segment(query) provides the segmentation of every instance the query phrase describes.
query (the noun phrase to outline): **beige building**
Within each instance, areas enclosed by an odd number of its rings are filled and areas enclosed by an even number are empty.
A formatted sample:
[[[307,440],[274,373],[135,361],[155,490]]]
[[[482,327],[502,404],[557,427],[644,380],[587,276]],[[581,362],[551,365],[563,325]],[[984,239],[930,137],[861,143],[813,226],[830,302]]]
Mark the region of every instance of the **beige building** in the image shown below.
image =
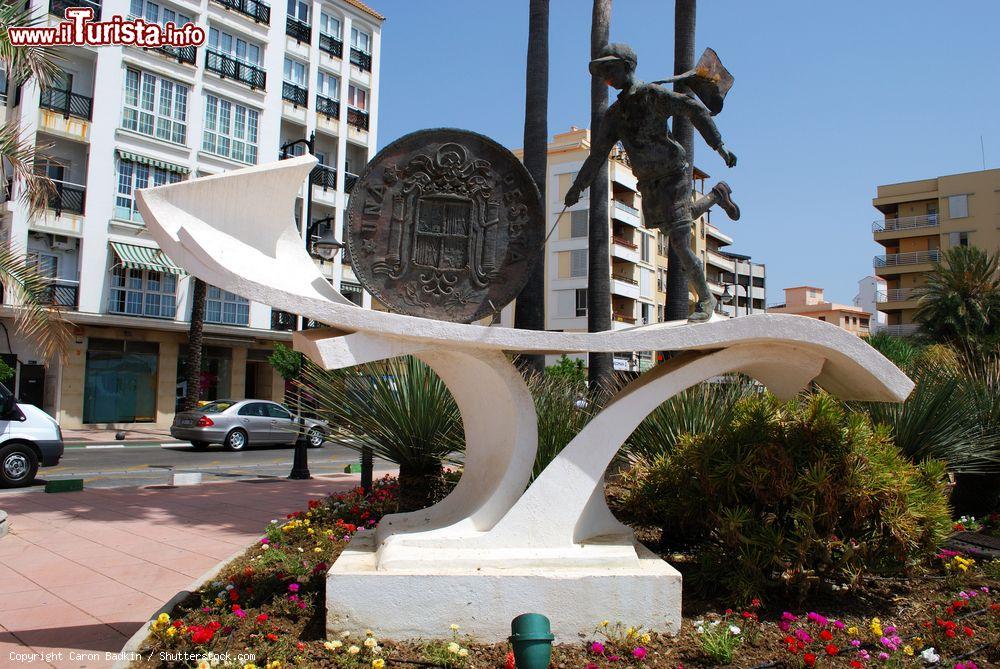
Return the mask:
[[[590,189],[585,190],[578,203],[564,211],[565,195],[590,151],[590,130],[573,127],[567,132],[555,135],[548,148],[546,220],[548,230],[555,226],[546,244],[545,307],[545,329],[556,331],[587,331],[588,240]],[[612,299],[612,328],[623,329],[664,320],[666,296],[667,239],[656,231],[644,228],[637,182],[624,151],[616,148],[609,159],[609,178],[610,276]],[[755,306],[764,311],[764,266],[751,263],[747,257],[726,253],[721,247],[731,245],[734,240],[714,226],[707,215],[697,221],[692,231],[691,244],[706,265],[710,286],[717,296],[722,296],[727,283],[748,283],[745,288],[734,288],[741,297],[740,306],[720,304],[720,312],[743,315],[748,292]],[[615,369],[623,371],[640,371],[653,365],[653,352],[623,352],[615,355]],[[708,174],[695,170],[695,189],[703,193]],[[745,278],[736,279],[741,270]]]
[[[886,289],[878,295],[877,309],[887,314],[886,330],[892,334],[909,335],[918,328],[913,319],[917,306],[913,290],[924,283],[924,276],[939,258],[941,250],[957,246],[976,246],[995,252],[1000,246],[1000,168],[879,186],[872,204],[885,216],[873,223],[874,240],[884,247],[885,253],[874,257],[875,274],[886,281]]]
[[[824,300],[824,289],[811,286],[801,286],[799,287],[785,288],[785,303],[771,306],[768,311],[774,313],[800,315],[831,323],[858,336],[868,336],[871,314],[856,306],[833,303]]]

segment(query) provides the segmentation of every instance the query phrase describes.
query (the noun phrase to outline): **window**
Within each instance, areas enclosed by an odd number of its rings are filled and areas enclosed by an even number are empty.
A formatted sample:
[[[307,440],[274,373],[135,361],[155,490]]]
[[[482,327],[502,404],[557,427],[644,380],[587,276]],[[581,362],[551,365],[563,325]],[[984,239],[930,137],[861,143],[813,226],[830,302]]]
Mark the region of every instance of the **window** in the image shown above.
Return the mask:
[[[206,309],[205,318],[206,322],[231,325],[248,325],[249,319],[249,303],[247,299],[210,285],[207,289]]]
[[[158,365],[158,343],[130,340],[112,340],[91,338],[88,343],[85,371],[83,409],[83,423],[109,423],[152,422],[156,420]]]
[[[662,305],[657,305],[657,322],[663,322],[664,320],[664,306]]]
[[[304,23],[309,24],[309,3],[299,0],[288,0],[287,7],[288,17],[291,18],[296,19]]]
[[[339,89],[340,83],[338,77],[318,71],[317,88],[317,95],[333,100],[339,100]]]
[[[335,38],[340,39],[341,35],[341,22],[339,18],[330,15],[322,11],[321,16],[320,29],[321,33]]]
[[[127,160],[118,160],[117,179],[117,187],[115,203],[115,218],[121,220],[143,222],[142,217],[136,207],[134,195],[135,190],[153,186],[159,186],[180,181],[183,177],[180,173]]]
[[[576,302],[575,315],[578,317],[587,317],[587,289],[576,289]]]
[[[187,23],[193,23],[191,17],[156,3],[143,0],[131,0],[130,7],[130,16],[136,18],[142,18],[149,22],[164,25],[169,22],[173,22],[177,26],[181,26]]]
[[[130,68],[126,72],[122,127],[129,130],[179,144],[186,143],[186,115],[188,95],[188,87],[182,84],[134,69]]]
[[[956,247],[960,246],[965,247],[969,246],[968,232],[951,232],[949,235],[949,245],[952,247]]]
[[[371,52],[371,36],[368,34],[356,28],[352,27],[351,32],[351,47],[359,50],[367,54]]]
[[[363,111],[367,111],[367,103],[368,91],[364,89],[351,84],[348,90],[348,105],[356,109]]]
[[[948,198],[949,206],[949,217],[953,219],[968,217],[968,194],[963,194],[961,195],[953,195]]]
[[[59,256],[39,251],[32,250],[27,252],[26,257],[26,264],[43,277],[52,278],[57,278],[58,274]]]
[[[257,158],[258,123],[259,115],[257,111],[236,103],[210,95],[206,95],[206,104],[205,125],[202,148],[211,153],[249,164],[256,164]]]
[[[571,223],[570,238],[578,238],[587,237],[589,228],[589,210],[577,210],[571,212]]]
[[[237,414],[243,416],[263,417],[267,417],[267,405],[259,402],[252,403],[249,403],[240,408]]]
[[[571,260],[570,267],[570,277],[582,277],[587,275],[588,259],[588,249],[579,249],[570,251]]]
[[[260,47],[224,31],[214,28],[209,28],[209,50],[223,54],[242,62],[259,68],[260,62]]]
[[[265,404],[266,411],[271,418],[287,420],[292,420],[292,417],[290,413],[282,407],[276,404]]]
[[[306,88],[306,65],[298,61],[286,57],[284,61],[284,81],[302,88]]]
[[[173,318],[176,313],[176,275],[154,271],[120,267],[112,268],[109,312],[119,314],[165,318]]]
[[[650,258],[650,236],[644,234],[640,234],[640,238],[641,260],[644,262],[649,262]]]

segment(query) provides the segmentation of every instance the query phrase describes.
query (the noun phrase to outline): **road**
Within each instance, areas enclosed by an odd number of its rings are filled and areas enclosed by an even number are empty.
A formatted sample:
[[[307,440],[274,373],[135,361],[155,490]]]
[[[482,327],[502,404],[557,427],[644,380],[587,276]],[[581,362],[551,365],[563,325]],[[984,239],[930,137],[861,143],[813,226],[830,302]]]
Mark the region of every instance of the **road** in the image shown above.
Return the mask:
[[[215,445],[202,452],[195,451],[187,444],[165,443],[160,445],[89,447],[68,447],[57,467],[40,468],[35,484],[31,489],[41,490],[45,482],[50,480],[83,478],[85,487],[102,488],[170,484],[173,472],[202,472],[204,482],[264,477],[287,476],[291,468],[293,449],[289,447],[259,447],[240,452],[229,452]],[[358,453],[344,447],[326,443],[322,449],[308,449],[308,463],[312,474],[343,472],[345,465],[359,462]],[[393,464],[375,459],[375,475],[394,468]],[[0,496],[11,491],[0,489]]]

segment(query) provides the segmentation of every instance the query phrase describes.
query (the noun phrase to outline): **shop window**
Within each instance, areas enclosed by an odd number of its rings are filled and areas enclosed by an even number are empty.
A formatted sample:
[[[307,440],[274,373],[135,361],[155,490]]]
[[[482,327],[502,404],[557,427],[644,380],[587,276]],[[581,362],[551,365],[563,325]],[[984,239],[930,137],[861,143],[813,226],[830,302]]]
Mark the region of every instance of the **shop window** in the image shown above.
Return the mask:
[[[156,422],[156,406],[159,344],[152,342],[90,338],[88,345],[85,367],[83,423],[117,423]]]

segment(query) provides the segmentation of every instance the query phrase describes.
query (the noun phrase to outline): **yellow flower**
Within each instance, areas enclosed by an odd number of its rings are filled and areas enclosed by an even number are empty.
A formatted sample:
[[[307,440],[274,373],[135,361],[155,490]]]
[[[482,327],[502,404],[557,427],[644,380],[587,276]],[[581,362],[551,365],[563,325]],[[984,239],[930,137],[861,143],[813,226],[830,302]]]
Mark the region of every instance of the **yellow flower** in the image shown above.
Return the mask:
[[[468,657],[469,653],[468,649],[463,648],[459,651],[458,655],[463,658]]]
[[[169,627],[166,632],[167,637],[173,637],[177,634],[177,629],[174,627]]]
[[[852,626],[847,629],[847,633],[852,636],[856,636],[859,634],[859,630],[857,626]]]
[[[347,652],[352,655],[356,655],[360,653],[361,650],[359,646],[353,645],[349,647]]]
[[[322,548],[318,546],[314,548],[314,552],[316,553],[320,553],[322,552]]]
[[[640,639],[643,644],[649,644],[651,640],[651,635],[647,633],[642,635]]]
[[[456,631],[459,630],[459,626],[456,624],[452,624],[451,623],[450,628],[452,631]]]
[[[609,625],[609,621],[607,620],[603,620],[601,623],[601,627],[608,627]]]
[[[217,597],[214,602],[216,605],[220,606],[224,603],[222,599]]]
[[[331,641],[324,642],[324,647],[331,652],[335,652],[344,645],[340,640],[335,640]]]
[[[206,660],[202,659],[197,665],[197,669],[210,669],[211,665],[208,660]]]
[[[170,622],[170,616],[166,613],[162,613],[157,617],[157,621],[163,624],[166,624]]]
[[[256,665],[253,663],[248,663],[244,665],[243,669],[257,669]]]
[[[914,637],[913,640],[912,640],[914,644],[918,646],[922,646],[923,642],[923,641],[922,637]]]
[[[905,655],[911,656],[915,653],[912,647],[908,645],[907,645],[903,647],[903,651]]]
[[[310,527],[307,531],[308,534],[314,534],[315,530],[314,529]]]
[[[633,637],[636,633],[636,629],[633,627],[629,627],[626,633],[629,638]]]
[[[455,642],[450,642],[447,647],[448,652],[454,654],[458,654],[460,650],[459,644]]]
[[[383,669],[385,665],[384,659],[379,658],[372,661],[371,665],[373,669]]]
[[[365,639],[364,644],[365,647],[372,648],[376,646],[377,644],[377,640],[373,637],[369,637]]]
[[[372,630],[368,629],[366,631],[365,629],[365,634],[367,637],[371,637],[374,636],[374,632]]]

